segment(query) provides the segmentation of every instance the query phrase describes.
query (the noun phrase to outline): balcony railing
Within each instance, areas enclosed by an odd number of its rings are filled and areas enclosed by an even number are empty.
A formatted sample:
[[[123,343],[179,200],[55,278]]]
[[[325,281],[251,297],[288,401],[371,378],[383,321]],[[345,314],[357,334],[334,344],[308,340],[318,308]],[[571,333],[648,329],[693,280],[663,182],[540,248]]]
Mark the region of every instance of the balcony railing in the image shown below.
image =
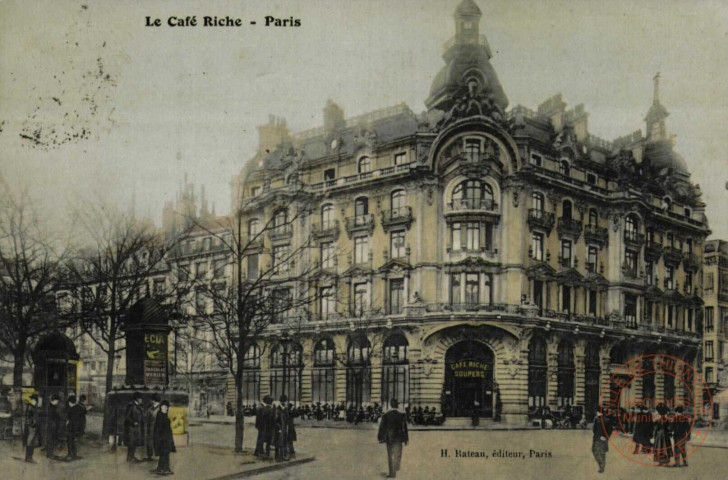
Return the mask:
[[[531,228],[541,228],[546,230],[550,232],[553,227],[555,217],[553,213],[538,209],[533,209],[529,209],[528,223]]]
[[[409,172],[415,166],[415,162],[409,163],[383,168],[367,172],[364,172],[332,180],[328,180],[307,186],[306,189],[313,191],[321,191],[327,189],[345,186],[382,177],[396,175]]]
[[[608,240],[608,232],[607,228],[598,226],[596,225],[588,224],[584,226],[584,231],[585,239],[587,243],[594,243],[605,244]]]
[[[683,254],[681,250],[677,248],[670,246],[665,246],[663,252],[663,256],[665,264],[675,266],[679,264],[682,259]]]
[[[635,230],[624,230],[624,241],[628,244],[636,247],[640,247],[644,244],[645,236],[641,234]]]
[[[270,239],[275,242],[279,240],[288,239],[292,237],[292,224],[283,224],[285,225],[274,226],[268,233]]]
[[[494,212],[498,210],[498,205],[494,200],[488,199],[469,199],[455,199],[450,203],[448,205],[448,212],[477,211],[483,211]]]
[[[314,236],[318,239],[325,237],[337,237],[339,233],[339,220],[329,220],[319,223],[314,223],[312,226],[312,232]]]
[[[386,233],[391,226],[402,225],[409,229],[413,219],[411,206],[404,206],[388,210],[381,211],[382,225]]]
[[[659,259],[662,254],[663,250],[663,246],[660,244],[652,241],[648,241],[646,245],[645,252],[645,256],[647,260],[651,261],[655,261],[659,260]]]
[[[693,271],[697,271],[699,268],[701,263],[699,258],[696,254],[692,253],[685,253],[683,260],[683,265],[686,270]]]
[[[345,218],[345,227],[349,236],[353,233],[359,231],[367,231],[371,234],[374,229],[374,215],[370,214],[361,215],[350,217]]]
[[[581,221],[576,220],[572,218],[560,217],[559,216],[557,230],[560,237],[565,235],[575,237],[576,240],[580,235],[583,227]]]

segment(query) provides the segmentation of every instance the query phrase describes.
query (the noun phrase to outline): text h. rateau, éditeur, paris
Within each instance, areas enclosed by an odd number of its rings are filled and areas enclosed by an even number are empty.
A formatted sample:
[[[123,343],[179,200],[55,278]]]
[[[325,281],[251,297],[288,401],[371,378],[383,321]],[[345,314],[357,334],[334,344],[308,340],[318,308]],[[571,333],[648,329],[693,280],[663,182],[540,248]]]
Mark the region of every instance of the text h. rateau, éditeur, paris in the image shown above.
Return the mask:
[[[255,20],[244,21],[243,18],[227,16],[200,16],[193,15],[189,16],[168,16],[165,21],[161,18],[156,18],[146,15],[144,25],[146,27],[160,27],[164,26],[171,27],[240,27],[246,24],[255,25],[259,23]],[[265,16],[261,24],[267,27],[300,27],[302,24],[301,19],[290,17],[285,18],[270,16]]]
[[[531,449],[527,451],[523,450],[511,450],[496,448],[491,451],[462,449],[441,449],[440,454],[440,458],[476,458],[485,460],[490,459],[544,459],[553,457],[553,453],[549,450],[535,450]]]

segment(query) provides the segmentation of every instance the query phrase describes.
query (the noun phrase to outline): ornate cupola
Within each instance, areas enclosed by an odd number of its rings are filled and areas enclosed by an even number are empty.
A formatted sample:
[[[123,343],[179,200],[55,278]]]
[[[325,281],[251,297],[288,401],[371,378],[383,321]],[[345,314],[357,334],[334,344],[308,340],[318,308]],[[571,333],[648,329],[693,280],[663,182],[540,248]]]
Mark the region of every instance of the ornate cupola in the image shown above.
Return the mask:
[[[483,115],[492,117],[496,120],[503,120],[508,101],[490,61],[492,54],[486,38],[479,30],[482,13],[473,0],[463,0],[454,13],[456,35],[446,43],[443,58],[446,64],[435,78],[431,87],[429,98],[425,102],[428,110],[440,110],[458,116]]]

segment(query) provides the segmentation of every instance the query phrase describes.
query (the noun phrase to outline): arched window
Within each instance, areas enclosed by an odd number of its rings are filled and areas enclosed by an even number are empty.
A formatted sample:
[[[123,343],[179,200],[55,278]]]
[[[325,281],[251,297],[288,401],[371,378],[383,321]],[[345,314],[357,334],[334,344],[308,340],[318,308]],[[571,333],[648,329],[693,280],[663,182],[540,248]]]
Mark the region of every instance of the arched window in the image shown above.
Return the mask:
[[[409,404],[409,380],[408,357],[408,342],[404,335],[400,334],[396,334],[387,338],[384,343],[383,352],[382,383],[382,390],[381,401],[384,404],[394,397],[403,404]]]
[[[598,215],[597,210],[593,208],[589,210],[589,225],[593,227],[599,226],[598,225]]]
[[[572,217],[572,208],[573,210],[572,202],[569,200],[564,200],[562,203],[562,217],[566,219],[571,219]]]
[[[363,157],[359,160],[358,165],[358,173],[360,174],[365,173],[369,173],[371,170],[371,159],[368,157]]]
[[[290,341],[284,341],[273,347],[271,354],[270,391],[274,399],[279,399],[281,395],[285,394],[290,402],[296,403],[300,402],[301,384],[301,374],[303,367],[302,349],[301,345]]]
[[[573,346],[568,340],[562,340],[559,344],[558,349],[557,396],[557,403],[561,407],[574,405],[574,380],[575,376],[574,353]]]
[[[312,388],[312,397],[314,403],[319,402],[333,404],[335,401],[335,349],[333,340],[330,338],[323,338],[315,345],[314,350]]]
[[[260,358],[261,354],[260,349],[256,344],[251,344],[246,350],[243,361],[243,393],[244,403],[249,405],[253,403],[260,403]]]
[[[368,197],[360,197],[355,200],[355,216],[360,217],[369,214],[368,207]]]
[[[544,197],[544,195],[539,192],[533,192],[532,197],[532,208],[535,210],[539,211],[543,211],[544,209],[545,202]]]
[[[260,234],[260,223],[258,219],[251,219],[248,223],[248,235],[252,238],[259,234]]]
[[[467,180],[457,185],[453,191],[452,198],[453,207],[457,209],[465,208],[470,209],[476,209],[481,207],[481,201],[485,198],[484,184],[477,180]],[[492,200],[492,191],[491,189],[490,194]]]
[[[273,227],[276,233],[282,233],[289,229],[288,218],[288,212],[285,208],[277,211],[274,217]]]
[[[570,165],[568,161],[566,160],[561,160],[559,166],[560,173],[565,176],[570,176]]]
[[[398,216],[404,212],[400,211],[406,206],[406,192],[400,189],[392,192],[391,197],[391,203],[392,217]]]
[[[629,232],[632,232],[637,233],[639,230],[639,218],[634,215],[631,214],[626,217],[625,222],[625,230]]]
[[[538,337],[533,337],[529,343],[529,349],[528,356],[529,360],[528,371],[528,396],[529,408],[537,408],[546,405],[547,387],[547,369],[546,346],[545,339]]]
[[[325,230],[329,228],[333,227],[334,221],[334,217],[335,213],[333,205],[328,204],[321,207],[321,222],[322,230]]]
[[[346,400],[348,405],[358,407],[371,402],[371,382],[370,355],[371,345],[368,339],[362,335],[351,339],[347,348],[347,381]]]

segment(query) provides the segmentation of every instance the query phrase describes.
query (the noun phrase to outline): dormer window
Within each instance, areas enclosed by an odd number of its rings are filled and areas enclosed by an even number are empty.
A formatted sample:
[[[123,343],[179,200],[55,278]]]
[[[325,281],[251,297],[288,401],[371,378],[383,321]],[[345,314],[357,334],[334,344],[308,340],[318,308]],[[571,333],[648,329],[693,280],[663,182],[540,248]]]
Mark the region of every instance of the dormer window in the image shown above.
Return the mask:
[[[371,170],[371,159],[368,157],[363,157],[359,160],[358,167],[358,173],[360,174],[365,173],[369,173]]]
[[[691,209],[686,207],[685,209],[684,207],[684,216],[690,219],[692,215]]]
[[[661,208],[666,211],[670,213],[672,206],[672,202],[670,198],[668,197],[664,197],[662,201],[662,203]]]
[[[559,170],[562,175],[566,176],[570,176],[570,165],[568,161],[566,160],[561,160],[559,164]]]

